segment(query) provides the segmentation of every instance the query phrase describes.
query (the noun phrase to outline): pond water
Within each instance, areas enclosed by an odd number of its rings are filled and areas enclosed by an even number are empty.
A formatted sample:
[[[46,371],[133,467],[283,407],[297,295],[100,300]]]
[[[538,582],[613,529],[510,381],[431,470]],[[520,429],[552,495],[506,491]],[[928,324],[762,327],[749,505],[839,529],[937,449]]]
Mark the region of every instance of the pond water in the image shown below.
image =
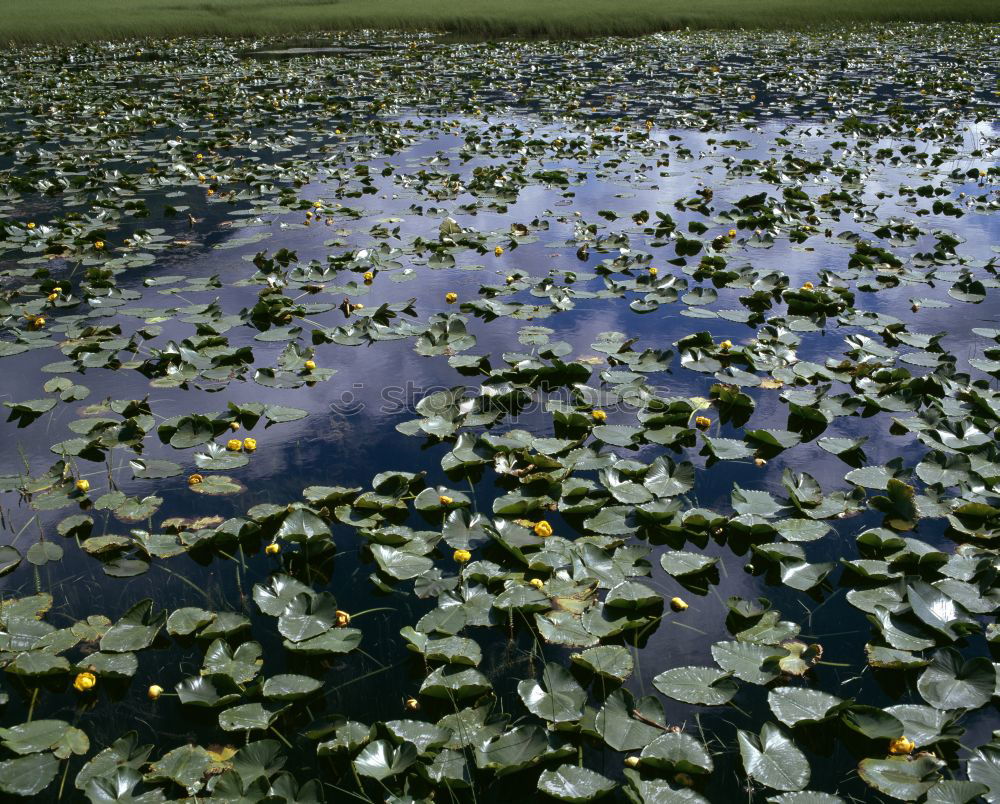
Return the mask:
[[[15,51],[0,56],[0,396],[11,412],[0,433],[2,733],[0,791],[48,800],[405,801],[593,800],[674,801],[995,800],[1000,795],[995,666],[1000,399],[996,262],[1000,247],[996,29],[916,26],[807,34],[691,33],[580,43],[452,43],[426,36],[328,37],[297,42],[154,41]],[[117,741],[132,730],[151,753],[130,756]]]

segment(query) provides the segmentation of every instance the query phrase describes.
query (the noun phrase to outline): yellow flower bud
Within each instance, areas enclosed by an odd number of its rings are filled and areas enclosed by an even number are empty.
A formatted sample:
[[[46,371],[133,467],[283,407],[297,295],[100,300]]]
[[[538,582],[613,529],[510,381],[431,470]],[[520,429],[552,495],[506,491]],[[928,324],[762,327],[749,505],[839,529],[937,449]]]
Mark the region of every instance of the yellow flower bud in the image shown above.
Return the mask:
[[[240,428],[240,423],[237,421],[232,421],[229,425],[230,430],[235,431],[239,430]]]
[[[46,323],[46,319],[40,316],[35,318],[31,322],[31,328],[36,329],[40,329],[44,327]]]
[[[98,240],[93,243],[95,250],[100,250],[104,248],[105,244],[103,240]]]
[[[32,222],[30,222],[26,224],[27,229],[32,230],[36,228],[36,223]]]
[[[534,525],[533,530],[536,535],[542,538],[550,537],[553,534],[553,530],[550,524],[546,520],[541,520]]]
[[[440,505],[445,506],[451,505],[454,501],[450,496],[446,495],[439,495],[438,501]]]
[[[420,706],[419,702],[416,698],[412,697],[408,697],[405,701],[405,708],[410,711],[417,711]]]
[[[720,349],[723,351],[729,351],[733,345],[731,341],[727,339],[720,343]]]
[[[90,484],[88,480],[80,478],[76,481],[75,486],[76,490],[82,493],[88,492],[90,488]]]
[[[602,422],[607,419],[607,415],[605,411],[598,409],[596,409],[591,412],[591,416],[595,421]]]
[[[504,253],[504,249],[500,246],[499,245],[494,248],[494,253],[496,257],[500,257]]]
[[[191,486],[197,485],[203,482],[204,478],[201,474],[196,473],[189,476],[188,480],[188,484]]]
[[[457,293],[453,292],[448,292],[445,297],[446,302],[449,304],[454,304],[458,299]]]
[[[82,672],[77,675],[73,683],[73,687],[80,692],[85,692],[90,690],[97,684],[97,678],[94,673],[87,671],[89,672]]]
[[[805,290],[810,290],[814,289],[814,285],[812,282],[808,281],[802,285],[802,289]]]
[[[351,617],[349,613],[345,611],[337,609],[335,613],[335,626],[340,628],[348,626],[351,621]]]
[[[307,360],[304,364],[304,368],[308,371],[312,371],[316,369],[316,363],[312,360]]]
[[[649,274],[654,277],[658,275],[658,270],[655,266],[649,268],[648,271]]]
[[[706,429],[711,426],[711,420],[707,417],[702,416],[697,416],[695,421],[696,426],[701,429]]]
[[[682,598],[676,596],[671,598],[670,603],[671,608],[675,611],[678,612],[686,610],[689,606]]]
[[[162,687],[156,684],[152,684],[154,685],[150,685],[147,691],[147,696],[152,700],[157,700],[161,696],[164,691]]]
[[[251,452],[255,451],[257,447],[257,443],[255,439],[251,438],[248,438],[243,441],[243,450],[247,452]]]
[[[460,563],[465,563],[471,560],[472,555],[470,551],[463,549],[456,549],[453,554],[453,558],[455,562]]]
[[[275,542],[267,544],[265,548],[265,553],[268,555],[278,555],[281,550],[281,545]]]
[[[889,744],[889,753],[895,755],[901,755],[910,754],[916,747],[915,742],[904,736],[892,739]]]
[[[58,299],[59,295],[58,293],[52,292],[47,296],[47,300],[50,302],[54,302]]]
[[[372,283],[374,276],[373,272],[369,271],[363,274],[363,279],[366,284]]]
[[[639,766],[640,762],[639,757],[635,756],[630,756],[625,758],[624,763],[626,766],[633,769]]]
[[[544,582],[538,578],[534,578],[529,581],[529,584],[538,590],[542,590],[544,586]]]
[[[731,239],[735,239],[737,235],[737,230],[731,228],[727,233],[729,238]]]
[[[757,457],[754,461],[755,465],[760,468],[765,466],[768,462],[763,458]]]

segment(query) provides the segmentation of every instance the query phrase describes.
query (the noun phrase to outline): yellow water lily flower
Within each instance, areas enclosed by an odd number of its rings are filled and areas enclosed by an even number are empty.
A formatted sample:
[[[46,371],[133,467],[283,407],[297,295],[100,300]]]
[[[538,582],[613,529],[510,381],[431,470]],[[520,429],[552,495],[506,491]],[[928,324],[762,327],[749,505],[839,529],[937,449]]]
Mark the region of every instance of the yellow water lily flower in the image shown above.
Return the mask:
[[[763,458],[757,457],[754,461],[755,465],[760,468],[765,466],[768,462]]]
[[[235,431],[239,430],[241,425],[238,421],[232,421],[229,425],[229,429],[233,431]]]
[[[689,606],[682,598],[676,596],[671,598],[670,603],[671,608],[675,611],[678,612],[686,610]]]
[[[542,590],[544,586],[544,582],[538,578],[534,578],[529,581],[529,584],[538,590]]]
[[[900,736],[891,740],[889,744],[889,753],[895,755],[904,755],[912,753],[916,746],[914,741],[904,736]]]
[[[363,274],[363,279],[366,284],[370,284],[373,280],[374,276],[373,272],[369,271]]]
[[[727,339],[720,343],[720,349],[723,351],[729,351],[733,345],[731,341]]]
[[[695,417],[695,423],[697,427],[702,429],[706,429],[711,426],[712,423],[710,418],[702,416]]]
[[[465,563],[471,560],[472,555],[470,551],[463,549],[456,549],[453,554],[453,558],[455,562],[460,563]]]
[[[80,492],[84,493],[88,492],[90,488],[90,484],[88,480],[81,478],[76,481],[75,486],[76,490]]]
[[[164,691],[163,687],[157,684],[149,685],[147,692],[147,696],[152,700],[157,700],[161,696]]]
[[[59,286],[55,286],[57,287],[52,288],[52,292],[57,294],[62,292],[63,289]]]
[[[348,626],[351,621],[351,617],[349,613],[345,611],[337,609],[335,612],[335,626],[340,628]]]
[[[316,369],[316,363],[312,360],[307,360],[304,364],[304,368],[310,372]]]
[[[30,230],[32,230],[36,228],[36,223],[32,222],[30,222],[26,224],[26,228]]]
[[[640,759],[636,756],[630,756],[625,758],[624,763],[627,767],[632,768],[636,768],[640,763]]]
[[[591,412],[591,416],[595,421],[602,422],[607,419],[607,415],[605,411],[598,409],[596,409]]]
[[[807,281],[802,285],[802,289],[805,290],[810,290],[814,289],[814,285],[811,281]]]
[[[732,228],[727,232],[729,239],[735,239],[737,235],[737,230]]]
[[[504,248],[498,245],[494,248],[494,253],[496,257],[501,257],[504,252]]]
[[[97,684],[97,678],[94,673],[88,671],[79,673],[74,679],[73,686],[78,692],[85,692],[90,690]]]
[[[453,292],[449,292],[445,295],[445,299],[448,304],[454,304],[458,299],[457,293]]]
[[[241,451],[243,447],[243,442],[238,439],[231,439],[227,441],[226,448],[229,451],[235,451],[233,452]]]
[[[101,250],[103,249],[105,245],[104,241],[100,240],[96,240],[93,245],[96,250]]]
[[[512,275],[508,275],[506,278],[506,284],[512,284],[516,281],[516,277]]]
[[[33,329],[40,329],[44,327],[46,323],[46,318],[39,316],[30,321],[30,327]]]
[[[405,701],[405,708],[410,711],[417,711],[420,706],[419,702],[416,698],[412,697],[408,697]]]
[[[257,447],[257,441],[253,438],[248,438],[243,441],[243,450],[247,452],[251,452],[255,451]]]
[[[550,524],[546,520],[541,520],[534,525],[533,530],[536,535],[542,538],[550,537],[553,534],[553,530]]]
[[[455,501],[450,496],[446,495],[439,495],[439,504],[443,506],[451,505]]]
[[[266,555],[276,555],[280,553],[281,549],[280,544],[273,542],[266,545],[265,550]]]
[[[197,485],[203,482],[204,478],[201,474],[196,473],[188,476],[188,484],[192,486]]]
[[[57,300],[59,296],[59,294],[55,292],[51,292],[47,297],[48,302],[53,302]]]
[[[655,276],[654,277],[658,275],[658,270],[655,266],[648,268],[648,272],[651,276]]]
[[[196,154],[196,159],[200,161],[204,159],[203,154],[199,153]]]

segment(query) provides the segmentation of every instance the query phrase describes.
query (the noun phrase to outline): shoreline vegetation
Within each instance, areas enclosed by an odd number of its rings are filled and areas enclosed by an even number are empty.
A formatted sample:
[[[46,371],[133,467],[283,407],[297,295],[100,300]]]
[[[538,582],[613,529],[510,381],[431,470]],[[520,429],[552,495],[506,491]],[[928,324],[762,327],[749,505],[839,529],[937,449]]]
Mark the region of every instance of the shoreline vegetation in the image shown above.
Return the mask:
[[[800,29],[849,24],[921,22],[1000,23],[1000,4],[992,0],[954,0],[944,3],[921,0],[884,0],[876,5],[866,0],[729,0],[621,0],[615,3],[595,0],[552,0],[542,6],[532,0],[483,1],[463,6],[445,0],[221,0],[60,0],[8,0],[0,25],[0,41],[57,43],[171,36],[267,36],[368,29],[438,32],[464,38],[570,38],[641,35],[676,29]]]

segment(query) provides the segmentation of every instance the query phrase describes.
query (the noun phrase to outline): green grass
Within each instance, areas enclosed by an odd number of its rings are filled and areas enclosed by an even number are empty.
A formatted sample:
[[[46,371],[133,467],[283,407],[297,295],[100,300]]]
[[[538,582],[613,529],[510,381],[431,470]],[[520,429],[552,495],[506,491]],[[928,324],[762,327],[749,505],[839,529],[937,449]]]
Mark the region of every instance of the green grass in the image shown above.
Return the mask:
[[[0,24],[0,41],[36,41],[59,42],[187,35],[249,36],[367,28],[441,31],[472,37],[580,37],[611,34],[634,35],[675,28],[803,28],[843,23],[914,21],[1000,22],[1000,3],[995,0],[710,0],[466,0],[465,4],[452,0],[7,0]]]

